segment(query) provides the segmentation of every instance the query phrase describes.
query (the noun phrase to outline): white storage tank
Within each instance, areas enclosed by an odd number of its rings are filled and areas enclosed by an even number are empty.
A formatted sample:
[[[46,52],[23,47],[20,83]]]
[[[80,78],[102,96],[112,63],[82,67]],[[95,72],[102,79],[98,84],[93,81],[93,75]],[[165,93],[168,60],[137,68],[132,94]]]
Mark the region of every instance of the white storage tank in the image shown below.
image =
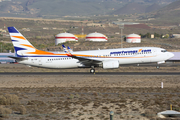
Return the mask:
[[[61,43],[63,43],[69,41],[78,41],[78,38],[72,34],[70,33],[61,33],[57,35],[56,35],[55,39],[56,37],[55,42],[56,46],[57,45]]]
[[[91,33],[86,36],[86,41],[95,41],[99,42],[103,41],[107,41],[107,37],[104,35],[100,33],[94,32],[96,33]]]
[[[131,43],[141,43],[141,36],[137,34],[133,34],[135,33],[128,35],[126,38],[126,42]]]

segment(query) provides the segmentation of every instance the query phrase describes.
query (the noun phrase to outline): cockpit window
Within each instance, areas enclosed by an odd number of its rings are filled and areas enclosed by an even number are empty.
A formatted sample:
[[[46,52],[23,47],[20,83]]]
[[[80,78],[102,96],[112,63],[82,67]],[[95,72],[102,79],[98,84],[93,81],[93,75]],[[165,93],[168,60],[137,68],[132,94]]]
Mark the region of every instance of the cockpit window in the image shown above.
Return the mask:
[[[161,50],[161,52],[167,52],[167,50]]]

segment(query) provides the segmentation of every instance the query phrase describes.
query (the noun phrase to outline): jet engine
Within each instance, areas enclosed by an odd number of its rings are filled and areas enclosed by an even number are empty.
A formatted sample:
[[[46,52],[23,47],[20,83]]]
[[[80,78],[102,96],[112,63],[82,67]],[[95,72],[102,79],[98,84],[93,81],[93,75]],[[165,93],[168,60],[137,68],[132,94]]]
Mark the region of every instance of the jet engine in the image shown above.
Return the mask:
[[[103,69],[112,69],[119,68],[119,62],[117,61],[103,61]]]

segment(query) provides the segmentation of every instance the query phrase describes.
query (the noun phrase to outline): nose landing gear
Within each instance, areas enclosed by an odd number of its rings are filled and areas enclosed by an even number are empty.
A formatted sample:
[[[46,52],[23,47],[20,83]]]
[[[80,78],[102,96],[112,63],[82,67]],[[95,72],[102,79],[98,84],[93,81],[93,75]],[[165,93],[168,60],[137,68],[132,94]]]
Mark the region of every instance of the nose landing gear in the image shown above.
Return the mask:
[[[156,66],[157,69],[161,68],[159,67],[161,66]]]

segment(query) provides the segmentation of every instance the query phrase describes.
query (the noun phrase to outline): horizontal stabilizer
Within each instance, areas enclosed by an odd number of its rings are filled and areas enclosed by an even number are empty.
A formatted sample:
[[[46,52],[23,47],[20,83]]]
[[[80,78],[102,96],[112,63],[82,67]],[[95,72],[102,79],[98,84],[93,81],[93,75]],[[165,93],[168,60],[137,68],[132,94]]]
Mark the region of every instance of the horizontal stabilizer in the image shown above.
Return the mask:
[[[27,60],[28,58],[16,57],[8,56],[9,58],[13,58],[13,59],[22,61],[23,60]]]

